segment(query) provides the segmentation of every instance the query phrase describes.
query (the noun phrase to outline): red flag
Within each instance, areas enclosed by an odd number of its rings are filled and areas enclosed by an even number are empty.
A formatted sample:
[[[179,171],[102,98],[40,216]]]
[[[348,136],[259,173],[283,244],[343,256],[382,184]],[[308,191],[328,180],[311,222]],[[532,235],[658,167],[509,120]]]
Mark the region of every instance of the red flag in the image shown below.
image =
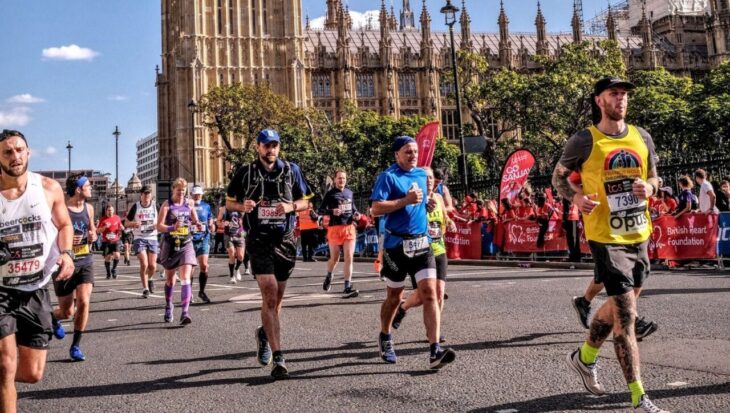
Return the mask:
[[[416,140],[419,152],[417,166],[422,167],[431,165],[434,153],[439,130],[439,121],[432,121],[423,126],[416,136]]]
[[[499,200],[506,198],[512,203],[523,186],[526,182],[531,169],[534,165],[535,159],[530,151],[522,149],[514,152],[509,156],[503,168],[501,178]]]

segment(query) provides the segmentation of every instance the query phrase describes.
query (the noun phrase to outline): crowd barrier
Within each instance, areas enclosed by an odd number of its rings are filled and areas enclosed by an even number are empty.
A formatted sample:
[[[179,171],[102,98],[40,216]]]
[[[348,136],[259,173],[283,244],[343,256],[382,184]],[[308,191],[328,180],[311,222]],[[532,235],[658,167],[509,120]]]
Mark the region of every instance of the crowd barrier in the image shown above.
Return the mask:
[[[566,253],[568,248],[566,234],[561,220],[551,220],[548,227],[543,248],[536,247],[540,225],[532,221],[513,221],[506,223],[498,223],[492,227],[478,222],[456,222],[456,231],[447,233],[445,237],[449,259],[480,259],[484,256],[494,255],[499,252],[508,254],[523,253]],[[650,241],[649,249],[650,257],[655,259],[680,260],[715,259],[721,256],[730,255],[730,213],[713,214],[687,213],[678,218],[671,216],[661,216],[653,221],[653,231]],[[582,254],[591,254],[580,224],[579,226],[580,245]]]

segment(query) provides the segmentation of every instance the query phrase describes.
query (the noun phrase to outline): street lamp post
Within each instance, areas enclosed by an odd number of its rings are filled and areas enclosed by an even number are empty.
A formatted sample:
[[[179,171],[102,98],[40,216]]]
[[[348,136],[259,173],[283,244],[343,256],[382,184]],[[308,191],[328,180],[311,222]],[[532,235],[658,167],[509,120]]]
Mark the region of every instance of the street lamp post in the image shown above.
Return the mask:
[[[197,178],[196,168],[195,145],[195,121],[194,117],[198,109],[198,105],[194,99],[192,99],[187,106],[190,113],[191,137],[192,164],[193,178],[193,186],[197,185],[196,184]]]
[[[71,151],[73,148],[73,147],[70,142],[70,140],[69,140],[67,145],[66,148],[68,151],[68,172],[69,176],[71,172]]]
[[[469,194],[469,186],[464,138],[462,115],[462,109],[460,95],[460,88],[458,76],[453,27],[456,21],[456,14],[460,9],[451,4],[451,0],[447,0],[446,5],[439,11],[445,15],[445,23],[449,28],[451,52],[452,67],[454,82],[456,105],[456,114],[460,152],[461,185],[465,192],[465,194]]]
[[[116,175],[115,180],[115,213],[119,214],[118,210],[119,192],[119,187],[118,164],[118,140],[121,133],[118,128],[118,126],[115,126],[115,131],[112,133],[115,137],[115,165],[116,169],[115,171]]]

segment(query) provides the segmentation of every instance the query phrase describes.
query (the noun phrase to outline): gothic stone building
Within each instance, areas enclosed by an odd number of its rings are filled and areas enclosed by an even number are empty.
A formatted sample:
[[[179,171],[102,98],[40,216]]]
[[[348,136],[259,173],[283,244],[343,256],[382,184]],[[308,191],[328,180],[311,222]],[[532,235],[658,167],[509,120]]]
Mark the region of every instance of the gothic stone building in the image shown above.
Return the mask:
[[[320,108],[332,119],[337,120],[347,100],[362,108],[397,117],[418,114],[441,119],[443,136],[451,140],[456,138],[454,103],[447,98],[453,87],[441,75],[450,71],[450,42],[446,32],[432,30],[432,17],[423,2],[417,27],[409,0],[404,0],[398,20],[392,5],[389,12],[382,0],[378,22],[370,22],[364,27],[354,28],[349,12],[340,0],[327,0],[327,12],[323,29],[313,29],[303,20],[301,0],[162,0],[162,71],[158,70],[156,81],[158,93],[159,178],[164,181],[180,176],[192,181],[193,161],[199,182],[209,187],[225,185],[227,169],[222,160],[211,156],[218,138],[215,132],[200,125],[200,115],[189,110],[189,103],[200,98],[212,87],[237,82],[250,83],[265,82],[276,92],[286,96],[297,105]],[[572,17],[572,33],[549,33],[538,0],[534,33],[510,33],[508,17],[502,6],[498,12],[499,33],[472,33],[467,4],[462,0],[459,25],[455,34],[456,47],[483,54],[492,68],[506,67],[527,71],[539,68],[534,59],[536,55],[556,56],[565,42],[596,42],[607,37],[618,42],[623,51],[627,66],[632,69],[648,69],[663,66],[675,73],[700,76],[722,61],[730,59],[730,0],[710,0],[707,14],[684,14],[676,5],[681,0],[663,0],[674,9],[654,22],[641,0],[629,0],[628,7],[640,8],[641,17],[628,34],[620,34],[613,13],[607,13],[605,36],[585,35],[577,10]]]

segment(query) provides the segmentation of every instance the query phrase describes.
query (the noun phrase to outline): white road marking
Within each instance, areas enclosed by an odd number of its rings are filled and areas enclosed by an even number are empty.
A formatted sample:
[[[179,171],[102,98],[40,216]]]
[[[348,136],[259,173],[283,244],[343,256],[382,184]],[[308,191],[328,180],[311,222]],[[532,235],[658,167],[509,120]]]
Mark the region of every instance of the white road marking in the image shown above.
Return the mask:
[[[294,293],[290,294],[285,294],[284,299],[285,303],[304,301],[327,299],[334,299],[339,298],[339,295],[322,293]],[[228,301],[236,303],[251,304],[260,304],[261,300],[261,293],[252,293],[250,294],[244,294],[230,298]]]
[[[114,322],[118,320],[116,319],[109,319],[106,321],[110,322]]]
[[[477,284],[472,285],[473,288],[478,288],[482,286],[478,284]]]
[[[520,411],[516,409],[504,409],[502,410],[497,410],[496,413],[517,413]]]
[[[667,386],[674,387],[678,387],[688,385],[688,383],[686,382],[678,381],[676,382],[668,383]]]
[[[201,309],[199,310],[201,311],[209,311],[209,308],[203,308]]]

